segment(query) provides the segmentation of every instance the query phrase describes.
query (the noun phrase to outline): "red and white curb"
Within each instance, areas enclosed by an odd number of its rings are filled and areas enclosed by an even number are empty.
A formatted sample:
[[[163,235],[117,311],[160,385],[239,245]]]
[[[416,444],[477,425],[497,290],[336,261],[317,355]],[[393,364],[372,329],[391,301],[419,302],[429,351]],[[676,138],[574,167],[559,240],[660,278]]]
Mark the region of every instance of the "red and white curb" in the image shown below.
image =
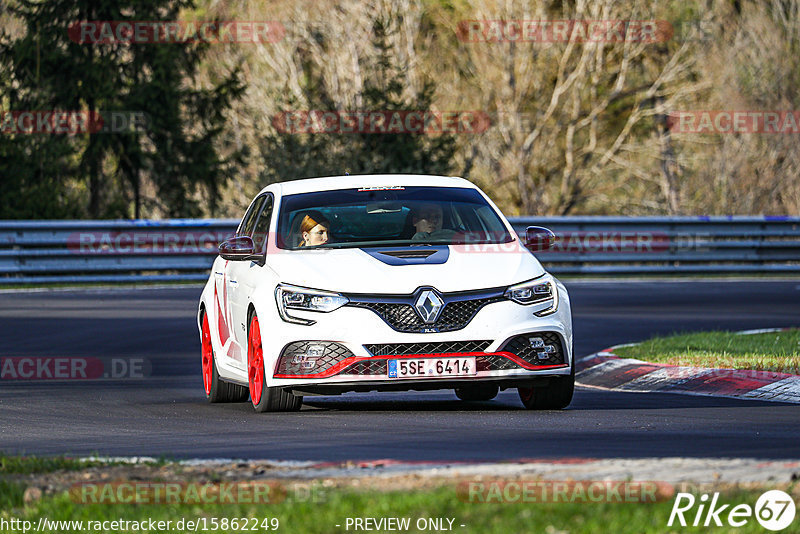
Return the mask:
[[[780,402],[800,403],[800,376],[791,374],[769,371],[722,369],[676,366],[646,362],[629,358],[621,358],[612,351],[625,345],[616,345],[577,361],[576,381],[584,386],[635,392],[661,392],[750,399]],[[738,332],[743,335],[788,330],[784,329],[762,329]]]

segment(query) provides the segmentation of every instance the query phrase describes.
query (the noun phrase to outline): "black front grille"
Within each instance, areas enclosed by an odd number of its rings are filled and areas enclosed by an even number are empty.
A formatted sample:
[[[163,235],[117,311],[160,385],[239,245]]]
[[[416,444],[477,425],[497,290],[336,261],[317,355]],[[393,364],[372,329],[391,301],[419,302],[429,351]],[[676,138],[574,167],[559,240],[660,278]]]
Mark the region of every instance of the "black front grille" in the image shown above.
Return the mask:
[[[491,344],[491,340],[482,340],[478,341],[461,341],[445,342],[413,343],[373,344],[363,345],[367,350],[376,357],[385,356],[398,356],[478,352],[482,352]],[[341,374],[350,375],[387,375],[387,359],[381,358],[374,358],[355,363],[344,370]]]
[[[565,364],[565,357],[561,341],[559,335],[553,332],[536,332],[515,336],[508,341],[497,351],[511,352],[532,366],[557,365]],[[540,339],[545,347],[535,347],[531,340],[536,338]],[[553,352],[546,352],[546,347],[552,347]]]
[[[489,355],[484,356],[478,356],[476,359],[476,367],[477,371],[492,371],[516,369],[520,368],[517,364],[503,356]]]
[[[387,359],[376,359],[374,360],[366,360],[360,361],[350,366],[341,373],[347,375],[387,375]]]
[[[365,349],[375,357],[354,363],[342,371],[341,375],[383,376],[387,374],[387,356],[402,356],[465,353],[482,353],[492,344],[491,340],[470,340],[462,341],[370,344],[364,345]],[[283,350],[276,369],[277,375],[305,375],[323,373],[347,358],[353,356],[347,348],[337,343],[316,341],[301,341],[288,344]],[[560,336],[553,332],[535,332],[516,336],[508,340],[497,352],[510,352],[526,362],[529,367],[564,365],[566,360]],[[504,356],[491,353],[476,356],[477,371],[494,371],[520,369],[519,365]],[[307,353],[310,344],[323,347],[322,356],[310,358]],[[304,366],[302,362],[314,359],[313,367]]]
[[[281,353],[276,370],[276,374],[283,375],[304,375],[322,373],[348,357],[352,356],[351,352],[345,347],[337,343],[316,341],[300,341],[288,344]],[[316,345],[324,348],[322,355],[318,357],[311,357],[307,355],[309,345]],[[314,364],[311,368],[303,364],[312,360]]]
[[[483,352],[491,343],[490,339],[482,341],[466,341],[407,343],[379,344],[369,344],[364,346],[373,356],[395,356],[425,354],[440,354],[474,352]]]
[[[385,376],[387,372],[387,356],[397,356],[485,352],[492,341],[486,340],[408,343],[376,344],[363,345],[375,358],[358,362],[350,366],[341,373],[347,375],[362,375]],[[526,362],[531,367],[555,365],[562,365],[566,362],[562,344],[559,335],[553,332],[539,332],[515,336],[506,342],[497,352],[510,352]],[[493,353],[489,353],[476,356],[476,371],[497,371],[521,369],[521,366],[505,356]],[[545,352],[547,346],[552,346],[553,352]],[[539,338],[541,342],[531,342],[531,338]],[[537,348],[537,343],[544,346]],[[540,358],[540,353],[547,355]]]
[[[350,302],[348,306],[370,309],[378,315],[396,331],[412,333],[427,332],[445,332],[458,330],[463,328],[469,323],[479,310],[488,304],[505,300],[501,295],[482,298],[449,301],[445,304],[436,322],[432,323],[425,323],[417,313],[412,305],[407,303],[363,302]]]
[[[428,326],[420,318],[410,304],[357,302],[351,302],[347,305],[371,310],[377,314],[394,329],[403,332],[418,332],[421,327]]]

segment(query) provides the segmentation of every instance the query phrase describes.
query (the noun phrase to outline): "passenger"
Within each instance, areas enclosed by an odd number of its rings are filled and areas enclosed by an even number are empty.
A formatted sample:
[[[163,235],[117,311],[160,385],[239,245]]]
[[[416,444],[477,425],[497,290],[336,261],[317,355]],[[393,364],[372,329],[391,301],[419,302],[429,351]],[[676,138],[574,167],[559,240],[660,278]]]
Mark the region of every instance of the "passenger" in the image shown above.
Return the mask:
[[[443,209],[439,204],[433,203],[426,203],[412,210],[412,223],[417,232],[412,236],[412,240],[416,241],[446,239],[450,239],[455,235],[455,231],[442,228],[443,222]]]
[[[330,222],[320,213],[316,211],[309,211],[303,218],[300,225],[300,233],[303,239],[298,246],[316,246],[323,245],[328,242],[329,238]]]

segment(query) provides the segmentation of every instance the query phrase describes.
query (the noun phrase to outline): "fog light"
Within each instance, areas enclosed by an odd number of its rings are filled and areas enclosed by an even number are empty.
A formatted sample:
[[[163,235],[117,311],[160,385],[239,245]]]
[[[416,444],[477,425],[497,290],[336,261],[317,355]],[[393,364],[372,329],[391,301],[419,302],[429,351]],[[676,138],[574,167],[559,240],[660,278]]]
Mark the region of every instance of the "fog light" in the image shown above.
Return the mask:
[[[317,340],[305,340],[290,343],[285,346],[281,353],[274,376],[278,378],[297,378],[304,375],[314,375],[328,371],[335,365],[341,363],[353,354],[345,347],[337,343]]]
[[[542,342],[542,346],[536,347],[540,349],[537,353],[537,357],[541,360],[545,360],[549,358],[551,354],[556,353],[556,348],[552,345],[544,345]]]
[[[309,358],[317,358],[322,357],[325,349],[324,345],[313,344],[307,346],[305,355]]]

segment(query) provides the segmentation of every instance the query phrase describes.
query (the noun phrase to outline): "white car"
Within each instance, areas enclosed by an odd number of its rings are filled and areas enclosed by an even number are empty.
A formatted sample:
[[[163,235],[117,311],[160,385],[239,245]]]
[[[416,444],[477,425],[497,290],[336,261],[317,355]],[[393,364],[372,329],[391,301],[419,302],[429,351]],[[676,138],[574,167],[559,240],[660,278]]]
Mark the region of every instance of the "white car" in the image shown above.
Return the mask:
[[[564,285],[545,271],[530,251],[549,247],[556,237],[547,229],[529,226],[523,243],[491,200],[471,182],[455,177],[409,175],[355,175],[308,179],[273,184],[263,189],[248,208],[234,236],[221,244],[199,304],[198,321],[202,344],[202,368],[206,396],[210,402],[244,402],[249,397],[257,412],[299,410],[303,395],[374,391],[453,389],[462,401],[483,401],[493,399],[500,389],[516,388],[526,409],[561,409],[571,402],[575,385],[570,301]]]

